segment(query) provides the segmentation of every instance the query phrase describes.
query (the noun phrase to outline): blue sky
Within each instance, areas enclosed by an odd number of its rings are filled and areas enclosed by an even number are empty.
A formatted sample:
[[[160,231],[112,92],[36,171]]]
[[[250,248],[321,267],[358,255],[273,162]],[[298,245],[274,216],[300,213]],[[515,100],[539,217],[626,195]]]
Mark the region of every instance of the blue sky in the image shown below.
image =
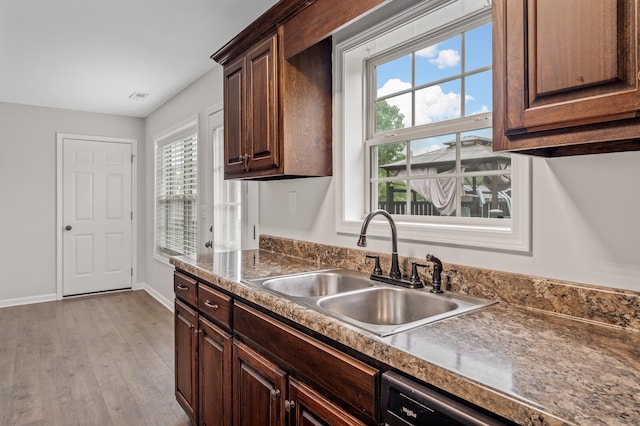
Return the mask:
[[[416,68],[415,85],[419,86],[458,75],[462,72],[463,60],[466,73],[491,65],[491,24],[486,24],[464,34],[464,59],[462,44],[463,36],[459,35],[416,52]],[[435,85],[416,91],[416,125],[456,118],[462,116],[462,80],[458,78],[447,82]],[[409,54],[377,67],[377,82],[378,96],[389,95],[412,87],[412,68],[411,55]],[[467,76],[465,80],[465,116],[492,110],[492,91],[491,70]],[[398,106],[405,117],[405,127],[411,127],[412,104],[410,95],[403,95],[387,99],[390,104]]]

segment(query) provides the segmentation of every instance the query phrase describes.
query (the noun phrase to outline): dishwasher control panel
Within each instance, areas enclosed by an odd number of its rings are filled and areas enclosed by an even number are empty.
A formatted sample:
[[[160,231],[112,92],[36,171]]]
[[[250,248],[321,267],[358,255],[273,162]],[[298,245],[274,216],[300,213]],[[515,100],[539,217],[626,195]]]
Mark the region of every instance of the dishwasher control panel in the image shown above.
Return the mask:
[[[469,426],[493,426],[510,424],[501,422],[434,390],[394,372],[386,372],[382,374],[381,391],[382,420],[386,425],[393,426],[437,425],[442,426],[454,425]]]

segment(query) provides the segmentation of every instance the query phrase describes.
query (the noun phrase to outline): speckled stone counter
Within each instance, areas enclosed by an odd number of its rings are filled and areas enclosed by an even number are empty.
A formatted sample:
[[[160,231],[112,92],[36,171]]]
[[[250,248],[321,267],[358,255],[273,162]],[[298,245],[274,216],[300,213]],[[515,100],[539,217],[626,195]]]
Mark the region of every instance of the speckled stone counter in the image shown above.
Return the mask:
[[[240,282],[244,280],[321,269],[335,265],[277,253],[265,250],[250,250],[195,257],[188,256],[172,258],[171,263],[181,269],[253,303],[408,374],[523,425],[640,425],[640,333],[632,330],[574,318],[538,309],[532,309],[504,302],[384,338],[373,335],[280,296]]]

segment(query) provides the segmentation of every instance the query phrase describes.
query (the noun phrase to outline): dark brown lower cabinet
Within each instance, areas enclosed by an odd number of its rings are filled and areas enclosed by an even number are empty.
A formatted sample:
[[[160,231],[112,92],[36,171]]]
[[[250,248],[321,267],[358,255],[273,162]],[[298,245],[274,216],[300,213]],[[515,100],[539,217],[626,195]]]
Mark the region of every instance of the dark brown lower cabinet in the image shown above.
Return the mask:
[[[270,425],[279,426],[318,425],[347,426],[378,424],[377,395],[378,370],[281,322],[267,314],[240,302],[208,285],[200,283],[183,274],[176,273],[176,283],[190,290],[176,291],[175,308],[175,396],[195,426],[251,426]]]
[[[175,391],[176,399],[191,419],[194,424],[198,424],[198,340],[197,336],[198,314],[196,311],[177,299],[175,301],[174,319],[175,347]]]
[[[234,384],[233,399],[235,426],[307,426],[332,425],[330,426],[359,426],[365,424],[352,416],[337,405],[309,386],[287,375],[281,368],[243,343],[235,342],[233,352],[234,364]]]
[[[365,424],[352,416],[338,406],[310,387],[290,377],[288,386],[289,394],[289,399],[285,403],[285,407],[289,407],[291,424],[298,426],[336,425],[345,426],[360,426]]]
[[[231,335],[200,315],[199,320],[199,398],[199,425],[204,426],[230,426],[232,422],[232,378],[231,374],[232,364],[232,351],[233,339]]]

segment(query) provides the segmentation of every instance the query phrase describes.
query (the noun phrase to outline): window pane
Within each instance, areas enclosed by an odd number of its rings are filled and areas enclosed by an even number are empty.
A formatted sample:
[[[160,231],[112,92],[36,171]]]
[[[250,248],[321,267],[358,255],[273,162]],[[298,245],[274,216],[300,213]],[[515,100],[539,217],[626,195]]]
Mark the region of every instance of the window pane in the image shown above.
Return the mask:
[[[420,50],[416,52],[416,68],[415,85],[418,86],[432,82],[448,78],[461,73],[461,36],[459,35],[440,43],[436,44]]]
[[[465,34],[465,65],[466,71],[472,71],[475,69],[491,65],[492,56],[492,52],[491,48],[492,44],[491,24],[486,24],[486,25],[470,31]]]
[[[402,95],[397,96],[384,100],[380,100],[376,102],[376,132],[378,132],[405,127],[411,127],[412,108],[411,93],[407,93]]]
[[[461,79],[457,79],[440,85],[432,86],[416,91],[415,97],[416,107],[416,113],[415,124],[420,125],[457,118],[461,116]]]
[[[390,130],[397,129],[405,127],[404,122],[406,118],[410,120],[410,94],[406,94],[389,100],[380,100],[376,102],[376,132],[380,132]],[[409,99],[408,112],[408,116],[402,113],[399,105],[401,105],[403,100]],[[393,102],[395,104],[391,104],[389,101]],[[410,122],[408,124],[410,127]]]
[[[465,89],[466,93],[465,100],[465,116],[469,116],[492,111],[492,71],[488,71],[468,76],[465,80]]]
[[[382,178],[396,176],[399,170],[406,170],[406,142],[395,143],[382,145],[372,147],[372,172],[374,173],[374,177]]]
[[[399,91],[411,88],[412,76],[411,54],[409,54],[376,67],[376,85],[378,96],[379,97],[398,92]]]
[[[411,141],[411,149],[412,157],[418,157],[419,155],[445,148],[449,147],[456,139],[456,134],[448,134],[444,135],[437,136],[414,140]]]
[[[464,193],[462,197],[462,216],[493,218],[510,218],[512,206],[511,203],[511,180],[510,175],[486,176],[468,176],[464,178]]]
[[[372,208],[377,208],[385,210],[392,214],[402,215],[406,214],[406,191],[407,185],[406,181],[399,180],[397,181],[378,183],[376,184],[378,193],[377,205],[372,206]]]
[[[436,137],[411,141],[411,172],[412,176],[425,176],[442,173],[448,173],[455,171],[456,161],[456,150],[455,146],[456,134],[449,134]]]

